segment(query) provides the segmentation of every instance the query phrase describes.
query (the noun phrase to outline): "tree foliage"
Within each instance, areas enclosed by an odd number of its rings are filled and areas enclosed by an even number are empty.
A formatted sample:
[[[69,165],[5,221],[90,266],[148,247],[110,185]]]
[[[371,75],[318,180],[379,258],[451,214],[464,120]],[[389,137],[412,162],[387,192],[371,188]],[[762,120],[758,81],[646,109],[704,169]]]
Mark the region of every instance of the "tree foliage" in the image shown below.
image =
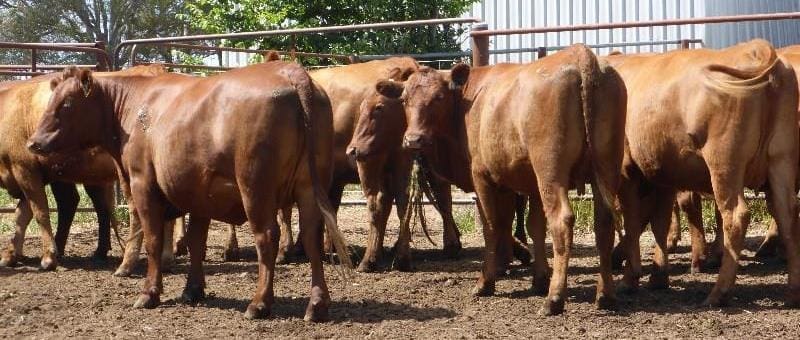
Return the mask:
[[[184,13],[181,17],[196,29],[211,33],[221,33],[354,24],[439,18],[457,17],[464,13],[475,0],[363,0],[359,1],[345,0],[186,0]],[[295,43],[298,51],[349,54],[389,54],[455,51],[460,49],[459,37],[464,30],[451,26],[341,33],[322,35],[297,36]],[[291,37],[277,37],[268,39],[236,41],[232,43],[238,46],[288,50],[292,45]]]
[[[183,35],[186,25],[177,17],[183,6],[183,1],[161,0],[0,0],[0,25],[4,28],[0,32],[0,38],[6,41],[29,42],[84,42],[105,41],[110,50],[122,40],[149,37]],[[47,63],[80,62],[93,62],[95,57],[61,53],[49,53],[41,57]],[[20,52],[6,51],[0,58],[20,63]],[[144,53],[155,54],[165,52],[156,50],[144,51]]]

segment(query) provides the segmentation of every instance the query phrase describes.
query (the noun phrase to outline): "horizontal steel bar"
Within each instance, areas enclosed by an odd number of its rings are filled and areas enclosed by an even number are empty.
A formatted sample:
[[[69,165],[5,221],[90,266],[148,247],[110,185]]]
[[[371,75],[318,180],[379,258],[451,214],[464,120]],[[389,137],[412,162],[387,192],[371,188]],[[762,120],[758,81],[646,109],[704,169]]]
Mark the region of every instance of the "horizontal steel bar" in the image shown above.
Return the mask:
[[[133,45],[141,45],[209,40],[254,38],[258,37],[299,35],[329,33],[351,32],[353,31],[404,28],[422,26],[477,23],[481,20],[477,18],[446,18],[442,19],[431,19],[393,22],[349,25],[332,26],[308,28],[285,29],[261,31],[218,34],[195,35],[187,36],[140,39],[127,40],[123,41],[115,47],[113,55],[115,70],[121,65],[117,65],[119,55],[122,48]]]
[[[480,22],[479,18],[447,18],[443,19],[433,19],[376,23],[318,27],[310,28],[301,28],[246,32],[219,34],[212,34],[170,37],[125,40],[119,45],[148,44],[164,42],[178,42],[227,39],[250,38],[283,35],[299,35],[321,33],[335,33],[377,29],[387,29],[450,24],[463,24]]]
[[[161,65],[165,67],[174,68],[200,69],[205,69],[219,71],[225,71],[230,70],[235,68],[233,67],[218,66],[204,65],[178,64],[174,63],[161,63],[159,62],[155,63],[141,62],[137,62],[136,65],[150,65],[154,64],[157,65]]]
[[[364,61],[384,59],[396,56],[405,56],[417,59],[442,58],[452,58],[470,56],[472,52],[470,49],[466,51],[452,52],[424,53],[420,54],[388,55],[362,55],[358,56],[359,60],[364,60]],[[680,44],[684,41],[691,43],[704,43],[703,39],[683,39],[679,40],[648,41],[636,42],[626,42],[595,44],[587,44],[586,46],[590,48],[604,48],[619,47],[642,46],[646,46],[668,44]],[[502,54],[534,52],[538,52],[539,47],[532,47],[530,48],[524,48],[502,49],[489,50],[489,54]],[[564,49],[569,46],[550,46],[545,48],[549,51]]]
[[[81,68],[95,68],[97,65],[87,65],[89,64],[81,65],[38,65],[37,63],[36,67],[37,69],[46,70],[61,70],[73,66]],[[32,68],[32,65],[28,64],[29,65],[0,65],[0,70],[28,70]]]
[[[0,42],[0,48],[11,48],[45,50],[57,51],[76,52],[99,53],[107,55],[106,51],[100,48],[83,46],[78,46],[67,44],[59,44],[55,45],[46,43],[27,43],[5,42]]]
[[[292,55],[304,57],[337,58],[346,61],[351,57],[347,55],[323,53],[301,52],[297,51],[293,52],[274,50],[260,50],[240,48],[213,46],[200,45],[176,43],[166,43],[159,46],[182,49],[188,49],[212,51],[220,51],[237,52],[255,54],[265,54],[271,52],[275,52],[281,55]]]
[[[537,33],[546,33],[609,29],[663,26],[699,24],[705,24],[754,21],[800,19],[800,12],[786,12],[782,13],[754,14],[693,18],[625,22],[570,25],[562,26],[520,28],[510,29],[488,30],[470,31],[471,37],[484,36],[494,36]]]

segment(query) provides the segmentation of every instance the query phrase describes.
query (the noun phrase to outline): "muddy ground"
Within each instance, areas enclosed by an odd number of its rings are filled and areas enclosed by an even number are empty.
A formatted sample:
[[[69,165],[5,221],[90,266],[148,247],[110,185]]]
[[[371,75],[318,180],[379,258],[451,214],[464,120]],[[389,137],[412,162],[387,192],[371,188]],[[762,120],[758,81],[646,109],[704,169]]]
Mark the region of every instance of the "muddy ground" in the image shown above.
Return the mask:
[[[134,278],[118,278],[110,275],[120,260],[117,245],[109,264],[95,264],[89,258],[95,246],[95,227],[89,224],[74,226],[65,257],[56,272],[40,272],[36,269],[39,243],[38,234],[27,235],[25,264],[15,268],[0,268],[0,338],[62,338],[75,336],[86,338],[220,338],[224,337],[359,338],[496,338],[502,336],[518,338],[624,338],[797,337],[800,332],[800,311],[783,308],[786,277],[785,265],[777,263],[768,264],[744,260],[731,306],[721,309],[698,307],[716,278],[710,274],[689,274],[688,235],[684,235],[679,254],[671,256],[672,264],[671,289],[662,291],[641,290],[635,295],[620,295],[618,312],[597,311],[593,304],[597,261],[590,232],[576,233],[576,243],[568,279],[569,296],[565,314],[546,318],[536,314],[544,299],[530,292],[530,269],[516,264],[497,286],[496,297],[476,298],[469,295],[479,269],[483,240],[479,231],[462,236],[466,247],[460,260],[447,260],[420,235],[414,238],[416,272],[404,273],[389,271],[371,274],[358,274],[352,281],[344,282],[326,265],[326,271],[333,299],[330,322],[319,324],[305,323],[302,319],[309,291],[309,271],[307,263],[281,265],[276,276],[276,301],[271,319],[252,321],[244,319],[243,312],[254,291],[256,274],[255,255],[249,230],[240,226],[240,244],[244,249],[242,262],[222,263],[223,225],[212,226],[206,270],[208,300],[197,306],[186,306],[177,301],[185,282],[187,259],[181,258],[173,273],[165,275],[162,305],[154,310],[133,310],[131,306],[142,282],[143,262]],[[343,230],[357,251],[361,252],[367,229],[363,208],[345,208],[340,217]],[[748,235],[748,257],[759,242],[765,228],[753,226]],[[393,218],[385,245],[389,247],[395,240],[397,220]],[[645,267],[650,263],[652,241],[644,238]],[[440,224],[435,222],[435,240],[441,241]],[[3,235],[3,247],[9,235]]]

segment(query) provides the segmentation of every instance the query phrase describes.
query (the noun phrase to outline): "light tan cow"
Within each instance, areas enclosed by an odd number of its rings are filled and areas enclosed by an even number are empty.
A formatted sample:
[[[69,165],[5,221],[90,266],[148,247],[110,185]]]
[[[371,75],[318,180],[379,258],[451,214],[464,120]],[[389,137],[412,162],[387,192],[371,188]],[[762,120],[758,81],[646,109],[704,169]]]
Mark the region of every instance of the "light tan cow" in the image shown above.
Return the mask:
[[[618,55],[605,58],[622,75],[629,92],[626,132],[627,144],[620,200],[625,216],[626,237],[629,241],[628,261],[622,287],[629,289],[637,288],[641,269],[638,240],[643,225],[650,220],[656,239],[653,272],[650,278],[651,288],[668,287],[667,234],[672,207],[678,189],[712,193],[722,216],[725,248],[717,283],[704,303],[715,306],[725,304],[732,291],[749,216],[744,194],[744,187],[768,189],[768,201],[789,252],[789,283],[787,304],[792,305],[800,304],[800,255],[797,251],[795,194],[798,163],[797,82],[791,66],[779,57],[770,44],[763,40],[756,40],[721,50],[683,50],[655,55]]]

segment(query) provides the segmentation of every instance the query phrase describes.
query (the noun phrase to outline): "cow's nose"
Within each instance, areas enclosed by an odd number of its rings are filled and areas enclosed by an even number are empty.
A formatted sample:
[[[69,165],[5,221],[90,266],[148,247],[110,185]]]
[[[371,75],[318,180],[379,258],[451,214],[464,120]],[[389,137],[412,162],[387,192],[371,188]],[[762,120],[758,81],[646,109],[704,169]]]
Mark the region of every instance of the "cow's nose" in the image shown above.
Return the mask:
[[[28,141],[27,146],[28,149],[32,152],[36,154],[42,153],[43,151],[42,147],[40,143],[35,141]]]
[[[348,155],[349,160],[354,162],[355,161],[359,160],[360,156],[360,154],[357,148],[355,147],[349,147],[346,152],[347,157]]]
[[[424,145],[422,136],[419,134],[405,134],[403,142],[403,146],[408,149],[421,149]]]

